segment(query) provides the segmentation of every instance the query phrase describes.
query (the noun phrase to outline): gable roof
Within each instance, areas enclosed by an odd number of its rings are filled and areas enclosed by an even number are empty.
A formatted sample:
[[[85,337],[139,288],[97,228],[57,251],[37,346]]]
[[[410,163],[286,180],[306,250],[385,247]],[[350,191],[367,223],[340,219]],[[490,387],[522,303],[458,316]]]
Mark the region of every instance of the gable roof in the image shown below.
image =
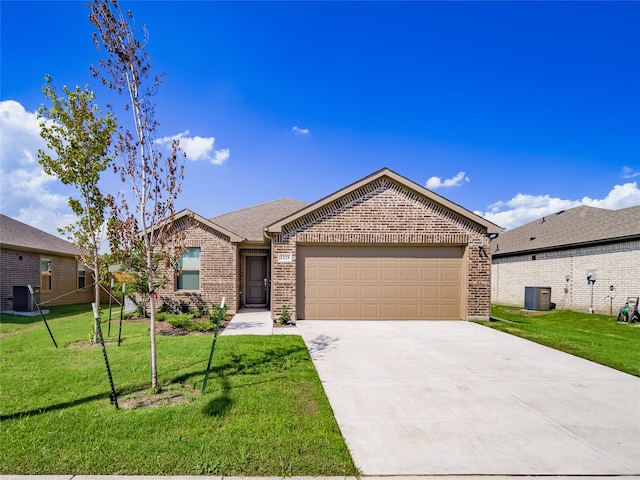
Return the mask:
[[[411,190],[448,209],[486,228],[488,234],[499,233],[504,229],[495,224],[431,191],[386,168],[384,168],[300,210],[269,225],[265,230],[269,233],[280,233],[285,225],[294,221],[366,185],[383,177],[386,177],[410,190]]]
[[[236,243],[242,242],[244,238],[216,223],[199,215],[189,209],[185,209],[175,214],[172,220],[174,223],[182,218],[187,217],[197,222],[209,227],[226,236],[229,237],[230,241]]]
[[[3,247],[38,252],[68,256],[77,256],[81,253],[78,248],[70,242],[18,221],[0,213],[0,243]]]
[[[548,250],[577,247],[591,244],[616,242],[640,238],[640,206],[630,207],[617,210],[611,210],[586,206],[580,206],[564,211],[560,211],[511,230],[492,240],[491,245],[491,251],[494,257]]]
[[[307,206],[309,203],[285,197],[283,198],[250,207],[214,217],[209,220],[227,229],[236,233],[249,241],[256,242],[264,242],[264,228],[268,225],[284,217],[292,214]]]

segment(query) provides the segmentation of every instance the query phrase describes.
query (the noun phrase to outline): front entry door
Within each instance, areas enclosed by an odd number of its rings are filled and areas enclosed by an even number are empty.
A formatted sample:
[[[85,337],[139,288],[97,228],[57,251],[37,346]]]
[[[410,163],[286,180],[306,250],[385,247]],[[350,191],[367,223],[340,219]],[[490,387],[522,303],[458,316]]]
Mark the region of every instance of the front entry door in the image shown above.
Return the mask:
[[[248,306],[267,306],[267,257],[265,256],[246,256],[246,293],[245,304]]]

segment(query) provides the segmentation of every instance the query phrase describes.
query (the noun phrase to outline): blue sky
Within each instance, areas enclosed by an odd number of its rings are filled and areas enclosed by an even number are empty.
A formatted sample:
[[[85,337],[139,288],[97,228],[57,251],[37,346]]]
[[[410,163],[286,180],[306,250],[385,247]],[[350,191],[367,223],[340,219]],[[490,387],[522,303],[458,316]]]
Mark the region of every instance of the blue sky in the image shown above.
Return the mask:
[[[553,212],[582,204],[615,209],[640,204],[640,2],[224,2],[122,1],[151,34],[147,45],[155,70],[167,75],[156,97],[160,137],[180,136],[188,157],[178,209],[189,208],[207,217],[287,196],[311,203],[385,166],[508,229]],[[40,88],[49,73],[57,87],[90,84],[100,105],[121,102],[90,77],[89,64],[101,58],[93,46],[85,1],[1,1],[0,144],[1,173],[0,210],[5,214],[52,233],[71,219],[66,203],[67,191],[40,171],[35,154],[42,146],[34,113],[45,100]],[[123,187],[113,178],[105,177],[104,187],[111,191]]]

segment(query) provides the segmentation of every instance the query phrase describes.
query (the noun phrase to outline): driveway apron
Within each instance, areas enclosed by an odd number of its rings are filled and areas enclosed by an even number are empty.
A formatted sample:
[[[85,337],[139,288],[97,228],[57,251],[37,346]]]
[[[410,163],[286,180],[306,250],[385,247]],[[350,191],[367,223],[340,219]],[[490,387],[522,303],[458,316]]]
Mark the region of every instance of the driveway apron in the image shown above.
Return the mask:
[[[308,348],[354,462],[364,475],[640,475],[640,379],[600,365],[470,322],[438,321],[305,321],[298,322],[298,328]]]

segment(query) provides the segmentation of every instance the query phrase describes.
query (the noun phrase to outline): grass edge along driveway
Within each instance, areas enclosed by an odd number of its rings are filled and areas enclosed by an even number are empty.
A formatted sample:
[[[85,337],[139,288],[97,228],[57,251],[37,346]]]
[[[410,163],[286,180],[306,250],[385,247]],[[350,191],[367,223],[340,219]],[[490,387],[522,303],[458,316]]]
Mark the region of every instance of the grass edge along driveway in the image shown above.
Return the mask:
[[[357,471],[349,454],[304,343],[299,336],[232,336],[219,338],[205,396],[200,393],[212,339],[211,335],[187,336],[158,336],[158,369],[166,395],[153,407],[115,409],[109,402],[109,384],[100,346],[89,345],[92,323],[90,310],[54,307],[48,320],[59,347],[55,349],[41,319],[2,315],[0,325],[0,474],[170,475],[319,476],[354,476]],[[122,344],[119,348],[113,326],[106,348],[121,406],[149,403],[150,391],[148,324],[124,322]]]
[[[477,321],[477,323],[545,345],[558,350],[640,377],[640,324],[616,323],[616,317],[563,310],[554,310],[542,312],[524,310],[519,307],[499,305],[492,305],[491,316],[504,321]]]

